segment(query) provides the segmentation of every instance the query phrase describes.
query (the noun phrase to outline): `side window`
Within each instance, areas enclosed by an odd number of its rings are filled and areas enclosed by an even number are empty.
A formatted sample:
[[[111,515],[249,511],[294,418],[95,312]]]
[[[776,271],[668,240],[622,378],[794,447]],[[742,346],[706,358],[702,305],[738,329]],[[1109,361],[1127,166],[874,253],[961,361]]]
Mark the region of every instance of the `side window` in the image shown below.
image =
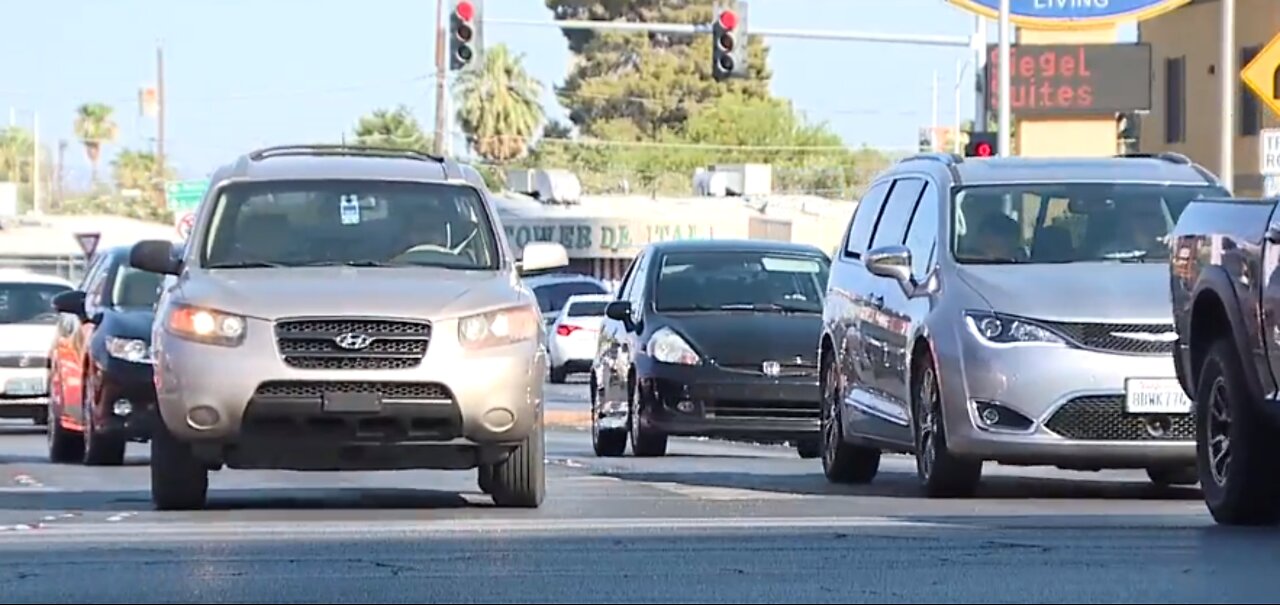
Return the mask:
[[[897,181],[890,194],[881,218],[873,236],[871,247],[874,248],[887,245],[902,244],[905,238],[907,227],[925,185],[925,180],[918,178],[904,178]]]
[[[937,189],[931,182],[927,182],[907,232],[905,244],[912,252],[913,275],[919,278],[924,276],[927,272],[934,256],[934,250],[939,230],[939,203]]]
[[[639,314],[645,301],[645,293],[647,282],[649,281],[648,272],[653,257],[653,253],[645,253],[638,266],[633,277],[631,290],[628,294],[628,299],[632,304],[633,313]]]
[[[868,190],[856,207],[845,246],[845,254],[853,258],[860,258],[862,253],[867,249],[868,243],[875,225],[879,217],[890,181],[886,180],[875,184]]]
[[[106,292],[105,285],[109,280],[108,278],[116,272],[118,265],[112,261],[103,262],[103,267],[96,274],[86,288],[86,301],[85,305],[87,309],[92,309],[103,305]],[[91,316],[94,311],[90,311]]]
[[[640,264],[643,254],[633,259],[616,290],[614,300],[619,301],[627,300],[630,293],[638,265]]]

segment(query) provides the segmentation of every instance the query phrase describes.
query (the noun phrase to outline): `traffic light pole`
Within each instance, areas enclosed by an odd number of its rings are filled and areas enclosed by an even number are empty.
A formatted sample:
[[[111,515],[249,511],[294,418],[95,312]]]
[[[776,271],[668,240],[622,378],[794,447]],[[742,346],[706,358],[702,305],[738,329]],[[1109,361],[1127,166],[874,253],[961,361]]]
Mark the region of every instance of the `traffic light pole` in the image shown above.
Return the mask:
[[[973,47],[974,36],[958,36],[915,34],[889,34],[842,30],[819,30],[762,28],[753,26],[747,33],[751,35],[760,35],[765,37],[854,41],[966,48]],[[623,31],[695,35],[713,33],[713,26],[708,24],[650,23],[580,20],[538,20],[485,18],[486,24],[543,27],[572,30]]]
[[[998,135],[998,156],[1008,158],[1011,154],[1011,51],[1011,26],[1010,22],[1011,0],[1001,0],[999,8],[999,33],[998,96],[999,102],[997,131]]]
[[[445,147],[448,117],[447,112],[447,83],[446,39],[447,33],[445,4],[444,0],[437,0],[437,30],[435,55],[436,71],[436,101],[435,130],[433,144],[433,153],[439,156],[444,156],[447,151]]]

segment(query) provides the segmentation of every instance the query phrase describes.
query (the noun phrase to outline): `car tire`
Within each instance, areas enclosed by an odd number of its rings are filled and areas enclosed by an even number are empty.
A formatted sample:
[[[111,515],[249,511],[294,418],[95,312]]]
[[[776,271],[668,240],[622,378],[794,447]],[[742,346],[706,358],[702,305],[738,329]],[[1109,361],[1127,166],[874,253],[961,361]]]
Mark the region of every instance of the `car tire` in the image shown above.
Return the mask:
[[[1151,483],[1161,487],[1182,486],[1191,486],[1196,484],[1199,480],[1198,467],[1193,465],[1181,467],[1151,467],[1146,470]]]
[[[93,421],[93,402],[97,389],[96,379],[91,377],[83,381],[81,409],[82,413],[83,438],[84,444],[83,463],[88,466],[118,466],[123,464],[125,457],[127,443],[122,435],[104,434],[97,430]]]
[[[85,447],[84,437],[82,433],[69,430],[62,426],[61,417],[51,414],[46,427],[46,431],[48,446],[48,454],[51,462],[60,464],[79,462],[83,459]]]
[[[566,382],[567,378],[567,371],[563,368],[558,368],[554,366],[551,366],[549,372],[550,376],[549,377],[551,383],[558,384],[562,384]]]
[[[152,438],[150,467],[151,471],[151,496],[156,510],[194,510],[203,508],[206,504],[208,487],[208,467],[195,456],[190,444],[180,440],[169,431],[162,419],[156,423]]]
[[[1197,467],[1204,500],[1214,520],[1221,525],[1270,525],[1280,521],[1280,438],[1275,426],[1259,409],[1260,402],[1251,401],[1251,392],[1242,371],[1242,362],[1230,338],[1219,338],[1211,347],[1200,371],[1196,391],[1196,424]]]
[[[913,387],[914,418],[912,424],[915,443],[915,455],[918,479],[922,492],[929,498],[970,497],[976,492],[981,480],[984,461],[955,455],[949,450],[942,410],[942,396],[938,385],[936,368],[930,359],[920,362]]]
[[[491,466],[492,483],[490,493],[496,506],[511,508],[538,508],[545,498],[545,449],[544,426],[540,417],[532,432],[504,461]]]
[[[481,464],[478,468],[477,484],[482,493],[490,495],[493,493],[494,477],[492,465],[485,465]]]
[[[640,457],[660,457],[666,455],[669,440],[667,435],[652,427],[647,426],[643,419],[646,413],[647,406],[643,405],[643,395],[639,393],[636,387],[633,383],[629,388],[629,401],[628,425],[633,455]]]
[[[803,439],[797,442],[795,446],[798,454],[803,459],[812,459],[819,458],[822,454],[822,443],[820,438],[812,438],[810,439]]]
[[[604,429],[599,426],[600,414],[598,408],[598,394],[594,377],[593,377],[590,384],[591,398],[591,421],[593,450],[597,457],[619,457],[624,455],[626,450],[628,435],[626,430],[614,429]]]
[[[822,396],[821,409],[822,425],[819,447],[825,477],[831,482],[864,484],[872,482],[878,473],[881,457],[881,450],[848,443],[844,438],[839,383],[835,373],[835,364],[830,355],[825,355],[821,372],[821,390]]]

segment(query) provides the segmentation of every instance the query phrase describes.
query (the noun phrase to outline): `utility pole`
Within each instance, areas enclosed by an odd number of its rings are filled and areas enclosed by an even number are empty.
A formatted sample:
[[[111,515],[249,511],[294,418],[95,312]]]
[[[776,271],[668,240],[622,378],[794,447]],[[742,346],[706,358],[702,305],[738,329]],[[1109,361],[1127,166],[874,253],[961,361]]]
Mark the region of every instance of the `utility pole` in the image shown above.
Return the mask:
[[[156,50],[156,67],[157,73],[156,77],[157,109],[156,173],[157,189],[163,191],[163,182],[166,172],[165,167],[166,163],[165,144],[166,93],[164,79],[164,73],[163,50],[162,45],[158,44]],[[160,196],[160,204],[164,204],[164,197]]]
[[[1220,157],[1218,175],[1225,188],[1229,191],[1234,191],[1234,151],[1236,80],[1238,76],[1235,58],[1235,38],[1236,0],[1221,0],[1221,43],[1218,76],[1220,80]]]
[[[975,15],[975,29],[973,49],[974,55],[975,85],[975,110],[973,132],[984,132],[988,130],[989,119],[988,114],[988,98],[987,91],[990,84],[987,79],[987,62],[986,58],[987,38],[987,18],[981,15]]]
[[[999,82],[998,143],[998,156],[1008,158],[1011,154],[1011,53],[1011,0],[1001,0],[999,15],[999,51],[998,78]]]
[[[936,152],[943,150],[939,140],[939,75],[937,70],[934,70],[932,79],[931,98],[930,151]]]
[[[437,0],[436,13],[436,105],[434,147],[434,153],[441,156],[445,155],[445,143],[447,124],[446,104],[447,96],[446,77],[447,73],[446,50],[446,40],[447,30],[444,22],[445,12],[444,0]]]
[[[33,211],[37,216],[43,213],[40,196],[41,192],[40,154],[39,119],[39,115],[37,112],[33,117],[32,139],[33,143],[32,169],[31,174],[33,202]]]
[[[58,142],[57,164],[55,168],[55,189],[54,198],[55,202],[54,209],[57,210],[61,208],[65,193],[65,157],[68,146],[68,142],[61,138]]]

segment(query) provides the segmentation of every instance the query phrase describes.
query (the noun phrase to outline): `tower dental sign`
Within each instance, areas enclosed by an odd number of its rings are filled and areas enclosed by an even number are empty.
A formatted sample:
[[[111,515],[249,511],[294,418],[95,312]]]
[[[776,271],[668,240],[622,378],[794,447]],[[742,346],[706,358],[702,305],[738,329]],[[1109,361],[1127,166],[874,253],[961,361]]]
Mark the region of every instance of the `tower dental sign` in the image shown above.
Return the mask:
[[[1069,44],[1065,45],[1016,45],[1011,48],[1011,72],[1010,103],[1013,113],[1020,117],[1037,116],[1092,116],[1151,109],[1152,99],[1152,51],[1148,44]],[[999,51],[997,45],[988,45],[988,78],[996,78],[999,61]],[[998,87],[989,87],[987,100],[991,108],[999,108]]]
[[[1066,29],[1112,25],[1149,19],[1189,4],[1192,0],[1010,0],[1010,20],[1014,25],[1039,29]],[[998,19],[1000,0],[947,0],[952,4],[969,11],[994,19]]]

